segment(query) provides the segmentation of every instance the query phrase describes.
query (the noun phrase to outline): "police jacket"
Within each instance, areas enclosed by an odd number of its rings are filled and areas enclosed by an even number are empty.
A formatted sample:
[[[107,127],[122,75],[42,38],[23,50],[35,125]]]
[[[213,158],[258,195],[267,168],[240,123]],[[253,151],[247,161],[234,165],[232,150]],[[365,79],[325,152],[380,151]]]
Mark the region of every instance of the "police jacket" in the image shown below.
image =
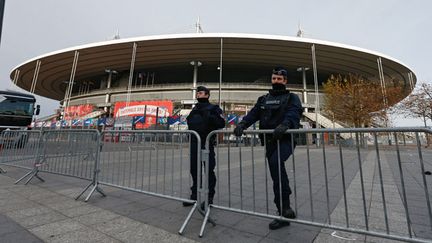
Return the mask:
[[[247,115],[242,120],[239,125],[243,126],[245,129],[257,121],[259,121],[259,129],[273,129],[282,124],[286,126],[290,129],[298,129],[300,126],[300,120],[303,110],[299,97],[295,94],[291,93],[287,90],[269,90],[268,94],[259,97],[255,105]],[[282,139],[290,140],[290,136],[288,134]],[[271,139],[272,135],[267,133],[266,138]]]
[[[207,102],[203,103],[197,103],[190,113],[187,118],[188,129],[196,131],[200,135],[201,141],[201,146],[204,147],[207,136],[210,132],[225,127],[225,121],[222,110],[220,109],[218,105],[214,105]],[[196,140],[192,135],[192,142],[196,142]]]

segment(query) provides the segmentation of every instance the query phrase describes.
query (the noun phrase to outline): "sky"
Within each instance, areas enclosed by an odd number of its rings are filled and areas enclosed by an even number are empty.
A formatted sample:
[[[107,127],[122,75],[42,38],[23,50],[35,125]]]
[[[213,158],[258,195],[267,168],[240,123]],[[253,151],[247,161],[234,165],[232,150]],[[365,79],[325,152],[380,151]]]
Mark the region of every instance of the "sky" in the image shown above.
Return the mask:
[[[265,1],[251,0],[220,0],[216,1],[204,0],[163,0],[155,1],[125,0],[121,1],[107,0],[40,0],[36,1],[22,0],[6,0],[0,49],[0,89],[23,90],[17,87],[10,81],[9,74],[14,67],[31,58],[49,52],[73,46],[111,39],[118,32],[122,38],[163,34],[195,33],[195,22],[199,16],[204,33],[247,33],[295,36],[300,24],[307,38],[329,41],[351,45],[379,52],[397,59],[412,69],[416,75],[418,82],[432,82],[431,62],[432,58],[432,0],[364,0],[360,1],[348,0],[324,0],[320,1],[306,0],[269,0]],[[38,103],[42,105],[41,116],[52,114],[54,109],[58,108],[59,102],[37,96]],[[393,123],[397,126],[422,126],[422,120],[397,118]]]

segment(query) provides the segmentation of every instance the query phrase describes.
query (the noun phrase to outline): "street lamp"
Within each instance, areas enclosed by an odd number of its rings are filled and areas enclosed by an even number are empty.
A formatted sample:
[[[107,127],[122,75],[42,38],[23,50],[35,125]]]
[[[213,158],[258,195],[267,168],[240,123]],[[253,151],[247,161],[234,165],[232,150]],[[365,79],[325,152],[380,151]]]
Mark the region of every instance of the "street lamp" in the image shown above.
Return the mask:
[[[5,4],[5,0],[0,0],[0,44],[1,42],[2,28],[3,20],[4,12]]]

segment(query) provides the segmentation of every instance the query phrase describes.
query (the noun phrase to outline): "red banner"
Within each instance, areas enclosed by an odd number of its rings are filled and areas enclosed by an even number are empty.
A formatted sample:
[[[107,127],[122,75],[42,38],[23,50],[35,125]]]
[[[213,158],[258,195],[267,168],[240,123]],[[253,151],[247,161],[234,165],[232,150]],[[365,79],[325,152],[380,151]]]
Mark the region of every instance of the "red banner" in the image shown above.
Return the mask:
[[[90,104],[85,104],[87,105],[69,106],[65,108],[65,112],[64,119],[67,120],[78,119],[83,116],[92,112],[93,112],[94,108],[95,108],[94,105]]]
[[[126,102],[116,102],[114,109],[114,117],[118,117],[131,116],[129,117],[138,116],[145,116],[145,123],[138,123],[134,124],[136,129],[146,128],[151,125],[156,124],[156,114],[160,118],[167,117],[171,116],[173,111],[173,102],[169,100],[158,100],[154,101],[135,101],[129,102],[129,106],[126,106]]]

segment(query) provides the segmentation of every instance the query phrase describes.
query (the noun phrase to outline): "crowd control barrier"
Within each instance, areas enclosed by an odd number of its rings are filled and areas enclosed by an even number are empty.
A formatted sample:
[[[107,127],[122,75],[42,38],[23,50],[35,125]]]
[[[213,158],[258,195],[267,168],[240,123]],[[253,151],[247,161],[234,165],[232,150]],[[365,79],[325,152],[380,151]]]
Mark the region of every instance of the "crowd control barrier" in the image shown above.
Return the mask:
[[[184,202],[193,203],[193,206],[180,229],[179,234],[183,232],[193,213],[197,210],[202,213],[200,208],[196,206],[201,202],[200,196],[197,200],[190,200],[191,188],[190,172],[191,140],[194,136],[197,142],[195,150],[198,161],[200,161],[201,148],[198,147],[201,141],[199,135],[193,131],[146,130],[142,131],[106,131],[102,132],[101,137],[102,144],[100,153],[98,169],[99,173],[98,180],[100,184],[168,199],[176,200],[180,202]],[[199,164],[197,165],[198,173],[198,185],[200,185],[201,171]]]
[[[44,183],[44,180],[38,172],[44,172],[74,177],[93,181],[86,189],[95,184],[97,180],[97,170],[99,146],[100,145],[99,132],[96,130],[57,130],[35,131],[26,131],[9,130],[1,132],[0,140],[1,148],[0,152],[1,164],[20,168],[29,169],[30,171],[17,180],[15,184],[27,178],[24,184],[28,184],[35,177]],[[98,191],[103,194],[101,190]]]
[[[42,143],[41,144],[42,133],[39,131],[15,130],[5,130],[0,133],[0,165],[12,166],[27,169],[31,169],[34,167],[35,157]],[[0,168],[0,172],[6,173],[6,171]]]
[[[228,211],[337,230],[411,242],[429,242],[432,238],[432,228],[431,197],[429,190],[432,179],[430,175],[432,152],[427,143],[431,130],[424,128],[386,128],[360,129],[326,129],[288,130],[289,138],[285,140],[283,147],[280,140],[271,140],[273,130],[247,130],[241,138],[234,137],[231,131],[221,130],[212,132],[206,139],[206,148],[203,152],[203,159],[207,165],[209,158],[209,143],[215,138],[216,167],[215,172],[217,177],[216,194],[212,204],[205,203],[205,217],[199,235],[203,236],[207,220],[211,218],[211,211],[215,209]],[[291,190],[290,205],[297,215],[296,219],[290,219],[274,214],[277,210],[273,201],[273,185],[268,166],[268,160],[264,153],[270,145],[280,152],[281,148],[295,151],[284,163],[278,155],[278,184],[281,189],[281,164],[285,165]],[[208,166],[205,166],[204,176],[209,175]],[[277,192],[282,199],[282,189]],[[209,190],[201,190],[206,194]],[[344,133],[350,136],[340,136]]]
[[[213,131],[206,139],[206,149],[199,150],[200,138],[196,132],[190,131],[149,130],[139,131],[107,131],[100,133],[96,130],[3,131],[0,135],[0,165],[13,166],[31,170],[15,183],[27,178],[26,184],[35,177],[43,181],[38,172],[46,172],[90,180],[89,185],[75,198],[77,199],[90,189],[85,201],[89,199],[95,191],[105,195],[99,185],[105,185],[159,197],[194,204],[178,232],[182,235],[195,210],[205,216],[198,236],[203,236],[207,222],[214,223],[211,219],[211,210],[221,210],[348,232],[410,242],[430,242],[432,238],[432,217],[430,188],[431,184],[432,154],[429,143],[432,130],[424,128],[360,128],[356,129],[321,129],[287,130],[290,137],[282,143],[277,140],[270,140],[272,130],[248,130],[242,137],[236,137],[228,130]],[[285,161],[277,155],[277,174],[280,179],[285,165],[291,191],[290,205],[298,217],[291,219],[275,214],[273,183],[269,170],[268,160],[265,154],[269,146],[280,152],[290,150],[295,152]],[[198,200],[190,200],[190,163],[192,138],[197,140],[196,156],[201,163],[197,163],[198,179]],[[214,148],[216,160],[216,193],[211,205],[208,201],[208,167],[210,142]],[[276,182],[281,189],[282,182],[279,178]],[[204,202],[204,210],[197,206]],[[282,207],[285,202],[280,200]]]

